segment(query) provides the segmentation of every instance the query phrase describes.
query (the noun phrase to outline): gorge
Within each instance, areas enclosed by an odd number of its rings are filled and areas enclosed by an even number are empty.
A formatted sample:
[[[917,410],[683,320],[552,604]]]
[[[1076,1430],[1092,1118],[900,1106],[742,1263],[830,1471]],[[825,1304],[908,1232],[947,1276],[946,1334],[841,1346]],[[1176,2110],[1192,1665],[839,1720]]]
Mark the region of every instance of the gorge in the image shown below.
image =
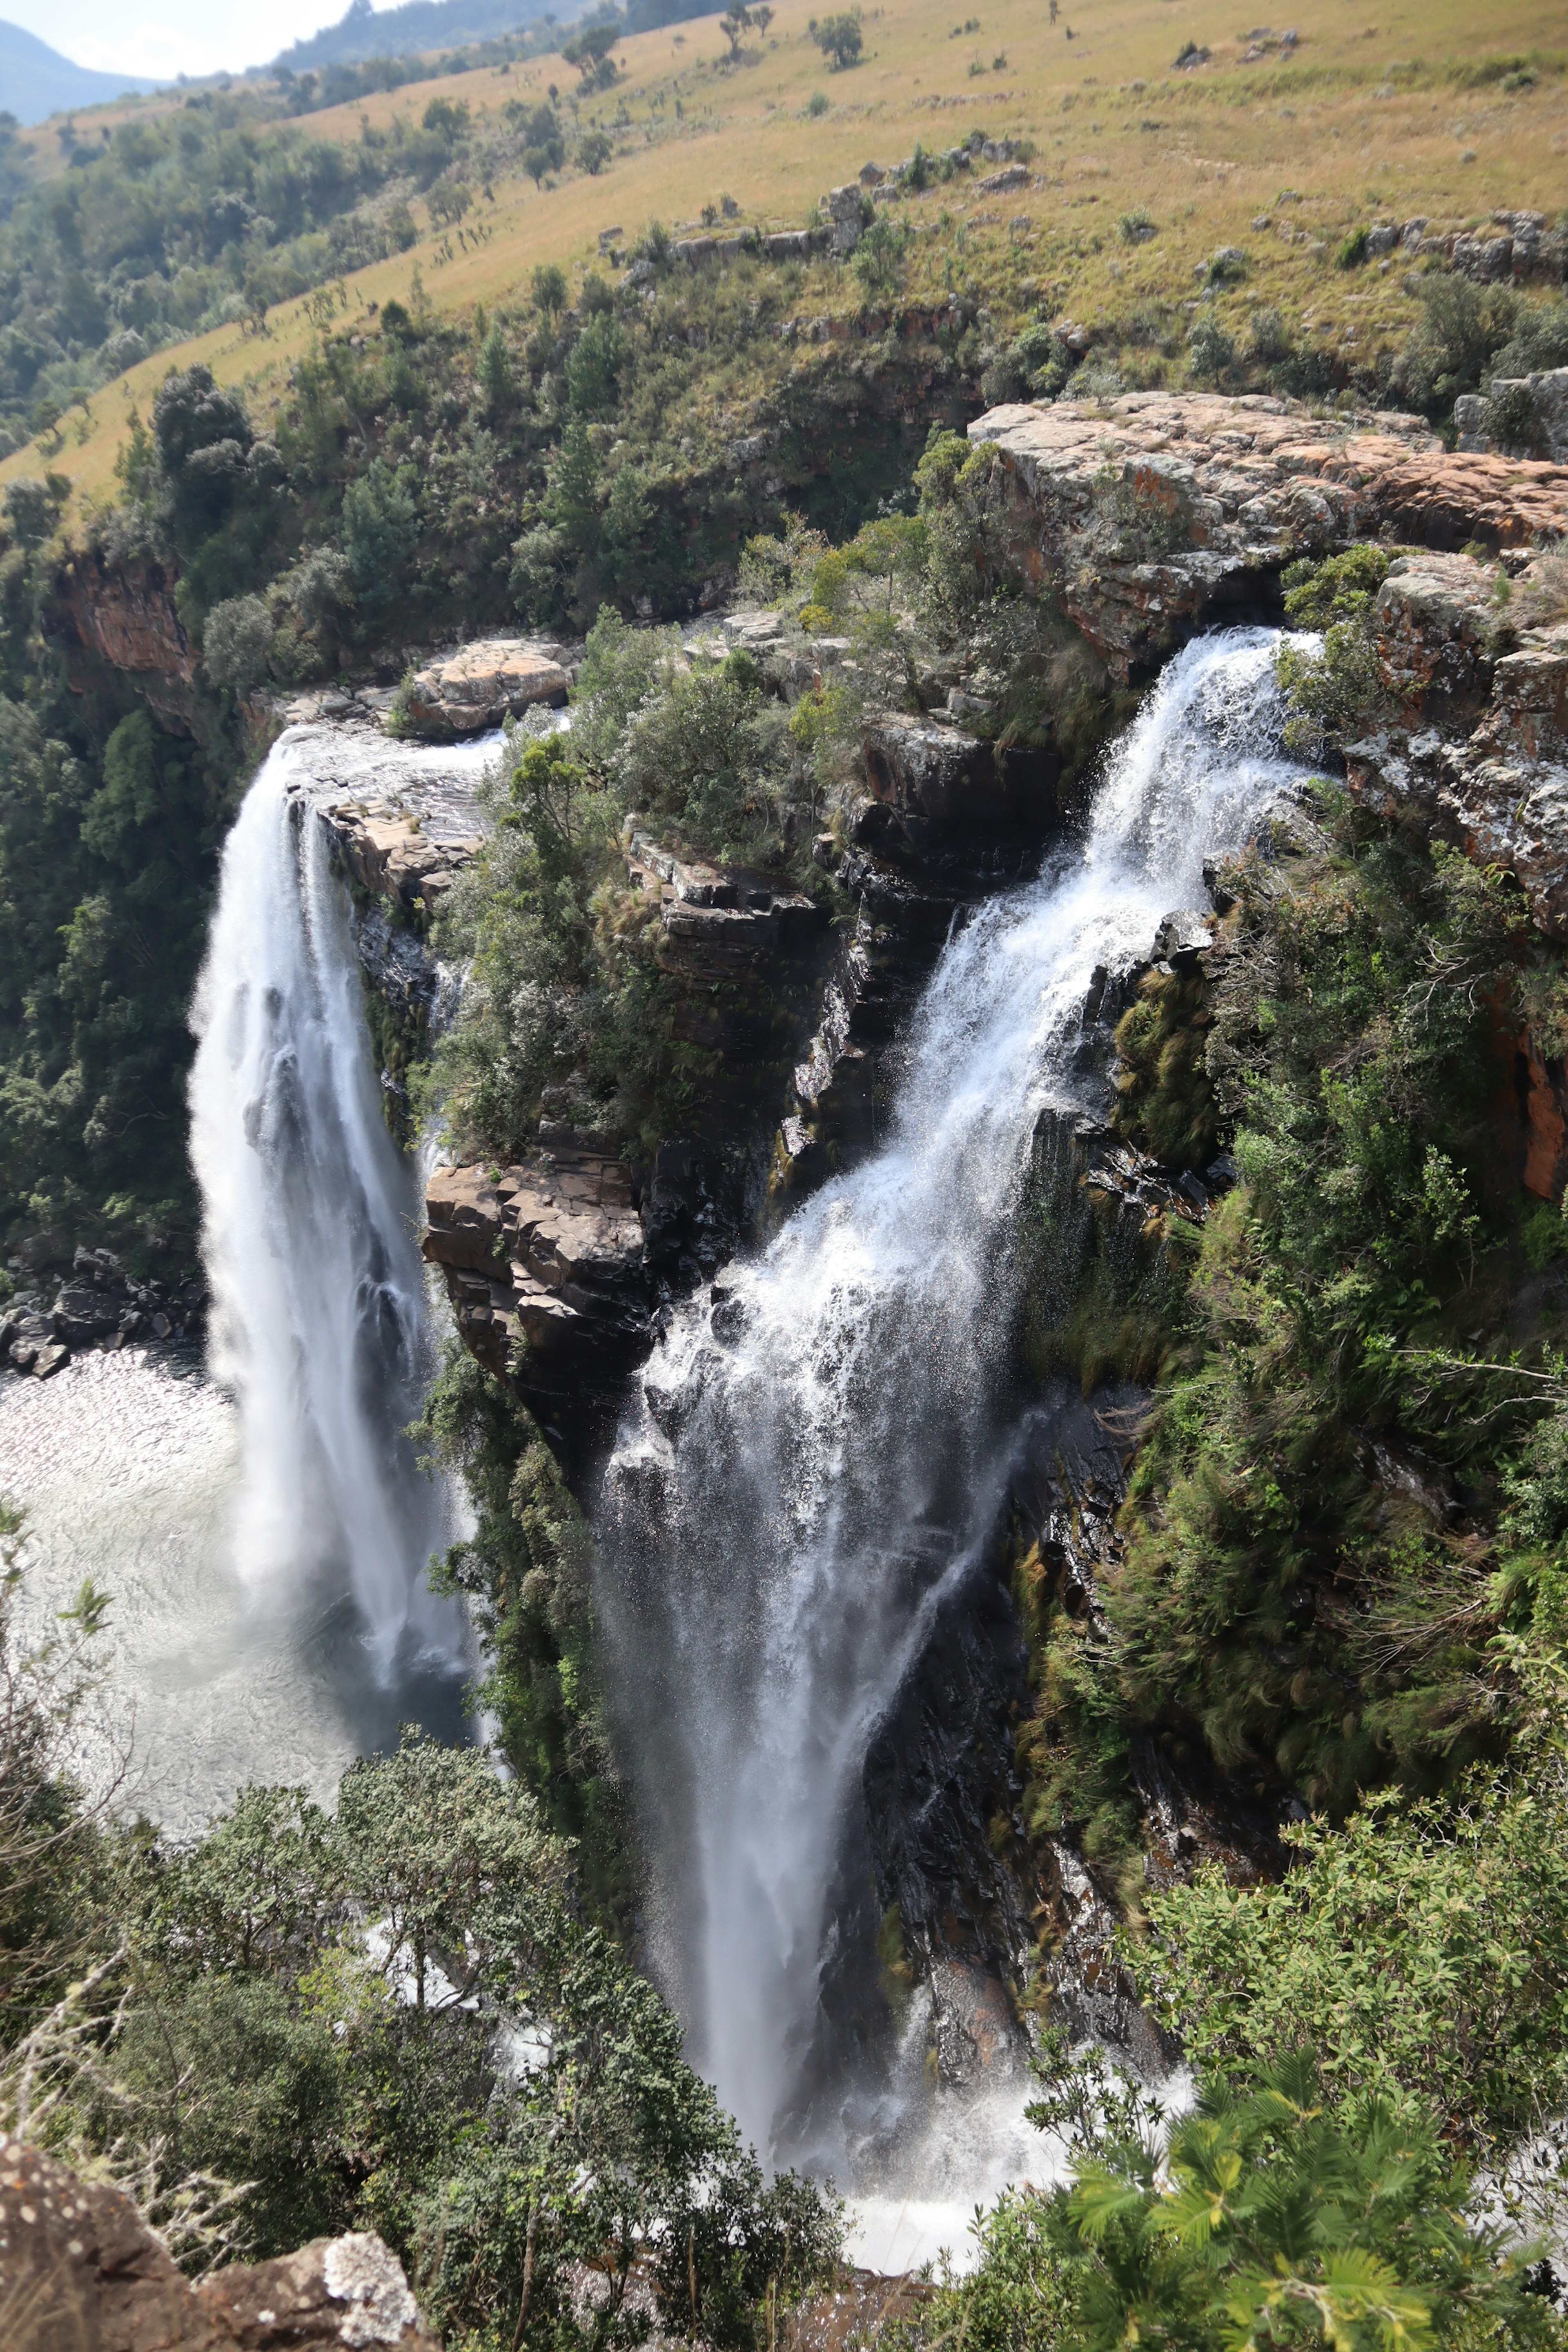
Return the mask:
[[[740,2343],[810,2233],[806,2182],[848,2190],[851,2252],[889,2273],[960,2245],[971,2206],[1072,2174],[1063,2114],[1044,2141],[1025,2109],[1090,2043],[1179,2105],[1207,2013],[1163,1991],[1214,1931],[1200,1909],[1289,1889],[1297,1835],[1334,1835],[1365,1790],[1438,1792],[1500,1755],[1534,1585],[1510,1513],[1554,1510],[1551,1454],[1485,1453],[1443,1382],[1539,1380],[1522,1430],[1554,1427],[1565,1095],[1558,1005],[1565,656],[1546,530],[1568,508],[1560,467],[1439,452],[1414,418],[1325,425],[1281,404],[1194,394],[994,410],[927,459],[920,515],[867,526],[837,583],[831,549],[773,552],[767,589],[676,630],[601,616],[579,641],[474,639],[385,688],[267,708],[254,774],[226,836],[195,1012],[190,1134],[212,1310],[206,1386],[113,1343],[0,1394],[0,1470],[47,1496],[50,1433],[181,1400],[201,1495],[153,1617],[159,1744],[191,1743],[159,1868],[174,1886],[258,1804],[282,1804],[236,1882],[262,1903],[268,1998],[345,2054],[396,2032],[398,2099],[450,2029],[464,2102],[416,2190],[402,2110],[311,2170],[310,2228],[373,2221],[447,2313],[501,2312],[522,2340],[542,2210],[558,2214],[550,2311],[646,2288],[692,2333],[729,2261],[752,2264]],[[765,2172],[652,2176],[556,2142],[569,2068],[646,1976]],[[376,1878],[359,1792],[400,1773],[395,1811],[433,1856],[458,1815],[416,1776],[464,1771],[478,1727],[506,1776],[461,1789],[481,1827],[427,1933],[419,1859]],[[222,1675],[166,1654],[184,1580],[205,1595]],[[563,1927],[496,1929],[496,1906],[562,1889]],[[615,2226],[573,2202],[601,2177],[637,2184]],[[174,1948],[206,1952],[215,1914],[190,1897]],[[331,1790],[357,1748],[333,1827],[289,1808]],[[580,1949],[627,1971],[582,1997]],[[699,2256],[703,2214],[735,2212],[734,2236]],[[214,1717],[250,1679],[245,1735]]]

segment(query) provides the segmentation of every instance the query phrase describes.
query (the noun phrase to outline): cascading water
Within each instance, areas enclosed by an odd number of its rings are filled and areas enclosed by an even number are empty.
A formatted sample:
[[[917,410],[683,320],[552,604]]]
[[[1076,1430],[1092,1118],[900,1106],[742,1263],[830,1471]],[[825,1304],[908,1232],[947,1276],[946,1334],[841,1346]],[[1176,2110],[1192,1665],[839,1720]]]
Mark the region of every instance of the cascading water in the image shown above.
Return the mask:
[[[868,1739],[921,1648],[938,1601],[968,1571],[993,1520],[1005,1469],[1005,1391],[1017,1276],[1009,1244],[1040,1110],[1077,1100],[1072,1064],[1096,968],[1124,971],[1144,957],[1161,917],[1201,895],[1204,858],[1242,845],[1298,772],[1282,754],[1273,631],[1244,628],[1194,642],[1171,664],[1110,763],[1081,845],[1053,856],[1038,881],[983,906],[946,948],[914,1022],[891,1130],[875,1156],[807,1201],[766,1249],[679,1311],[620,1432],[600,1506],[601,1603],[620,1717],[655,1877],[649,1932],[695,2060],[763,2149],[844,2161],[848,2118],[805,2110],[832,1883]]]
[[[213,1371],[239,1399],[243,1477],[237,1520],[237,1564],[246,1583],[259,1591],[284,1579],[347,1590],[381,1682],[422,1655],[460,1666],[464,1634],[457,1605],[431,1595],[424,1579],[430,1555],[449,1538],[444,1490],[418,1469],[403,1429],[417,1412],[430,1364],[414,1185],[383,1121],[342,886],[331,872],[329,842],[309,803],[310,762],[297,738],[283,738],[252,785],[224,851],[219,899],[192,1018],[199,1043],[191,1085],[192,1153],[204,1200],[204,1246],[213,1299]]]

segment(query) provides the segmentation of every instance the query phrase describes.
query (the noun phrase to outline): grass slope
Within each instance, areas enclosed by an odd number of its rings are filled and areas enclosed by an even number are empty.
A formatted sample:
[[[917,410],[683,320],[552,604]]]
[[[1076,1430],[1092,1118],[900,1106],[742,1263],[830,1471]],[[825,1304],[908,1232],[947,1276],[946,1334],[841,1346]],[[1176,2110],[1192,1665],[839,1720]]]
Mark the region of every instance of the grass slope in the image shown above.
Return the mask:
[[[689,223],[727,191],[748,223],[797,225],[814,214],[819,194],[865,163],[951,144],[973,128],[1036,142],[1030,185],[997,199],[960,180],[931,188],[900,209],[917,229],[904,299],[958,289],[988,303],[1001,321],[1035,311],[1095,324],[1194,297],[1195,268],[1220,245],[1240,246],[1247,258],[1246,281],[1220,296],[1215,314],[1236,332],[1258,307],[1279,306],[1289,326],[1364,356],[1404,339],[1415,314],[1403,263],[1345,273],[1333,263],[1339,243],[1354,225],[1421,214],[1454,226],[1481,222],[1499,205],[1557,211],[1568,203],[1568,127],[1563,15],[1552,0],[1500,0],[1480,31],[1460,0],[1398,0],[1370,24],[1339,0],[1307,0],[1293,18],[1300,47],[1258,58],[1212,0],[1065,0],[1054,28],[1035,0],[988,0],[966,34],[940,0],[867,12],[865,59],[849,72],[830,72],[807,29],[812,0],[784,0],[764,39],[753,36],[737,68],[712,17],[627,38],[616,89],[583,102],[616,142],[608,171],[537,190],[529,180],[497,184],[458,238],[428,229],[415,252],[363,269],[343,282],[344,324],[394,296],[406,301],[415,266],[437,309],[458,312],[513,297],[540,261],[587,267],[605,228]],[[316,331],[304,301],[276,310],[260,338],[231,326],[153,355],[65,420],[63,447],[30,446],[0,467],[0,483],[52,466],[72,479],[77,515],[114,499],[114,463],[133,405],[145,410],[168,368],[201,358],[264,412]],[[576,79],[557,57],[372,97],[310,118],[312,133],[350,140],[446,94],[481,113]],[[858,289],[828,263],[813,271],[803,316],[854,307]],[[1142,211],[1156,226],[1147,243],[1125,242],[1118,222]],[[1174,58],[1189,40],[1211,51],[1207,64],[1176,73]]]

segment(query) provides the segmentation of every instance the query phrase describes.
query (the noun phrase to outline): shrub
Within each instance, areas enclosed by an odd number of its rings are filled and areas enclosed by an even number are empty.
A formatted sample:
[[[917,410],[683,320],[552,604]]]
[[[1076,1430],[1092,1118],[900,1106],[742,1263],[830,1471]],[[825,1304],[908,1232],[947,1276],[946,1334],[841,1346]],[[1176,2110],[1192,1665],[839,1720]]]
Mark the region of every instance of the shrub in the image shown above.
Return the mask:
[[[889,299],[896,295],[902,281],[905,260],[912,239],[908,225],[894,222],[884,213],[879,214],[860,237],[852,257],[851,268],[863,292],[869,298]]]
[[[266,675],[275,629],[265,602],[254,595],[246,595],[217,604],[207,615],[203,628],[203,659],[209,677],[216,685],[243,697]]]
[[[829,111],[830,102],[825,92],[818,90],[813,92],[807,103],[806,113],[813,119],[819,119]]]
[[[611,140],[601,131],[594,129],[584,134],[578,144],[578,161],[583,170],[594,176],[599,175],[612,158],[614,151]]]
[[[1369,256],[1369,235],[1365,226],[1357,227],[1345,237],[1335,255],[1336,266],[1342,270],[1351,270],[1364,265]]]
[[[1148,211],[1141,208],[1122,215],[1119,222],[1119,233],[1123,242],[1132,246],[1152,240],[1158,233],[1157,224]]]
[[[1248,325],[1248,351],[1253,358],[1268,366],[1276,365],[1287,359],[1291,352],[1292,339],[1279,309],[1271,306],[1253,311]]]
[[[811,18],[808,28],[812,37],[825,55],[830,58],[836,70],[846,69],[858,61],[864,46],[861,12],[858,5],[820,19]]]
[[[1212,315],[1199,320],[1191,330],[1188,338],[1189,362],[1194,378],[1202,383],[1217,383],[1229,373],[1236,360],[1236,346],[1233,339]]]

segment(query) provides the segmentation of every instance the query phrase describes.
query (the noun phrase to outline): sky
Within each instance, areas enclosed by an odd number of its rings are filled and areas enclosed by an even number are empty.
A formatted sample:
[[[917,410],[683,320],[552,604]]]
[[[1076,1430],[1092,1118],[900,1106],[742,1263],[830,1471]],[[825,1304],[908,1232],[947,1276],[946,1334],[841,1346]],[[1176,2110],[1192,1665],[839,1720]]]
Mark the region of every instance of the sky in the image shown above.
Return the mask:
[[[24,27],[83,68],[170,79],[181,72],[195,76],[265,63],[294,41],[341,17],[348,0],[268,0],[265,7],[234,5],[234,0],[0,0],[0,16]]]

